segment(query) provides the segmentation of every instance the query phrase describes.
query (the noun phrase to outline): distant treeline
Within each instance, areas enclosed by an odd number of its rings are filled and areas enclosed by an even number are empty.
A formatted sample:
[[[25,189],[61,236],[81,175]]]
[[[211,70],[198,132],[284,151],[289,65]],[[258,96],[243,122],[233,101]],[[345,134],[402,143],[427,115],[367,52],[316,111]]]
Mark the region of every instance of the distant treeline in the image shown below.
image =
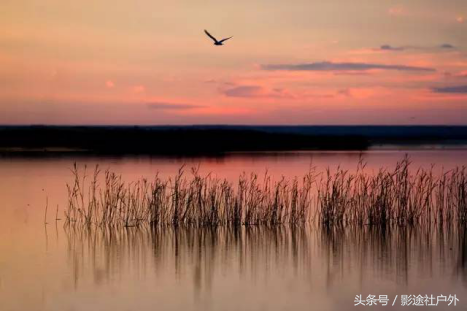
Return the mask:
[[[219,154],[227,152],[246,151],[324,150],[363,150],[375,144],[462,144],[467,142],[467,127],[424,127],[354,126],[208,126],[92,126],[1,126],[0,131],[0,150],[4,152],[22,151],[49,152],[88,152],[106,154]]]
[[[288,133],[271,133],[253,129],[246,129],[179,127],[175,128],[121,127],[65,127],[32,126],[28,127],[0,127],[0,147],[5,151],[69,151],[113,154],[211,154],[240,151],[273,151],[296,150],[362,150],[368,147],[368,140],[358,136],[334,137]]]

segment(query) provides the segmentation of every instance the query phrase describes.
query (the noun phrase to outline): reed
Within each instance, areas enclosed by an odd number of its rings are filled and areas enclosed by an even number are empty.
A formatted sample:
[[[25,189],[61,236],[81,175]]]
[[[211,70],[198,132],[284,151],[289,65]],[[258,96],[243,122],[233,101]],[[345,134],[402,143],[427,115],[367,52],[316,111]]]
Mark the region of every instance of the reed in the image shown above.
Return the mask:
[[[409,225],[428,223],[438,224],[467,221],[467,173],[464,167],[434,175],[433,168],[412,171],[410,160],[406,157],[391,170],[383,169],[369,175],[365,169],[365,163],[360,162],[356,171],[352,173],[340,168],[333,172],[328,169],[323,175],[312,168],[303,178],[273,180],[267,173],[263,176],[242,174],[236,183],[207,176],[202,176],[195,167],[188,175],[183,166],[173,178],[163,179],[156,175],[153,180],[142,179],[131,183],[124,182],[120,176],[107,170],[103,174],[97,166],[89,177],[87,167],[82,170],[75,164],[72,170],[74,182],[68,185],[68,204],[65,214],[66,224],[135,227],[145,224],[159,225],[190,225],[201,226],[244,225],[248,226],[257,225],[302,224],[308,222],[316,222],[325,226],[346,225],[370,225],[385,226],[390,224]]]

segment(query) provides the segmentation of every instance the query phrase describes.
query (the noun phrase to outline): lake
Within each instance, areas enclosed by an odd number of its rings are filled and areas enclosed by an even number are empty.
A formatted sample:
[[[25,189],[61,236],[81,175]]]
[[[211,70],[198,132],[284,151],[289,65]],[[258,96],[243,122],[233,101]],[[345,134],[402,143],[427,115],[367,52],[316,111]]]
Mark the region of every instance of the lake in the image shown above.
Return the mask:
[[[94,165],[117,172],[127,182],[154,177],[157,172],[162,179],[174,176],[183,165],[188,175],[191,167],[198,167],[201,174],[213,176],[235,182],[242,173],[269,174],[273,179],[301,177],[313,167],[316,171],[335,170],[339,167],[355,172],[360,159],[367,163],[366,170],[371,175],[381,168],[392,168],[408,153],[414,172],[419,167],[429,169],[433,163],[435,175],[456,167],[467,165],[467,150],[373,150],[362,152],[323,152],[240,153],[219,157],[88,157],[64,156],[59,157],[3,156],[0,161],[0,311],[25,310],[139,310],[341,310],[373,308],[392,309],[421,308],[402,306],[403,295],[415,295],[407,301],[415,302],[418,295],[434,297],[439,310],[450,310],[448,295],[457,296],[457,308],[465,309],[467,305],[467,230],[464,226],[427,224],[414,226],[362,227],[346,226],[324,227],[319,224],[198,228],[164,226],[155,228],[148,226],[129,228],[120,227],[110,229],[64,226],[63,212],[67,205],[67,183],[74,181],[70,170],[75,162],[82,168],[87,165],[91,172]],[[369,294],[382,299],[377,306],[354,306],[357,294],[367,303]],[[381,305],[385,298],[379,295],[387,296],[388,306]],[[44,222],[46,203],[48,207],[46,226]]]

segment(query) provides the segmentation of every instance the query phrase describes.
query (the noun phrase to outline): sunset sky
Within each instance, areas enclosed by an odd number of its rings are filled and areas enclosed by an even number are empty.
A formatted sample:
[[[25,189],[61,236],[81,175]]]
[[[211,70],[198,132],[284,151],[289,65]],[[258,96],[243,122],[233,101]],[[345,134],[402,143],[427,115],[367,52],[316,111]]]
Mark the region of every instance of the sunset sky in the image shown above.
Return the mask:
[[[0,124],[235,124],[467,124],[467,0],[289,0],[206,0],[202,1],[122,0],[88,0],[76,1],[54,0],[1,0],[0,8]],[[203,33],[205,28],[218,38],[235,36],[219,48]]]

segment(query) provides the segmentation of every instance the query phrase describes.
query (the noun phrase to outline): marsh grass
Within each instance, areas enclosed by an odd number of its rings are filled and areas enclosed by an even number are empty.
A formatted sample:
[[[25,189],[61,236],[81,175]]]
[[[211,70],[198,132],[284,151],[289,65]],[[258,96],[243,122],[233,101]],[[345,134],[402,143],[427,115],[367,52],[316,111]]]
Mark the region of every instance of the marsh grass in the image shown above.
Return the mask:
[[[344,225],[390,225],[439,224],[457,222],[464,223],[467,219],[467,173],[464,167],[434,174],[433,169],[418,169],[412,173],[410,160],[406,157],[391,170],[383,169],[371,174],[366,172],[364,163],[360,162],[356,171],[352,173],[339,167],[336,171],[327,170],[324,174],[312,169],[302,178],[273,180],[267,173],[263,176],[242,174],[236,183],[214,178],[210,175],[202,176],[195,167],[187,175],[183,166],[173,178],[163,179],[156,175],[153,180],[143,179],[126,184],[119,175],[107,170],[103,172],[97,166],[89,177],[87,167],[82,170],[75,164],[72,170],[74,182],[68,185],[68,204],[65,213],[66,224],[135,227],[145,224],[156,225],[187,225],[202,226],[243,225],[247,226],[258,225],[300,224],[314,222],[327,226]]]

